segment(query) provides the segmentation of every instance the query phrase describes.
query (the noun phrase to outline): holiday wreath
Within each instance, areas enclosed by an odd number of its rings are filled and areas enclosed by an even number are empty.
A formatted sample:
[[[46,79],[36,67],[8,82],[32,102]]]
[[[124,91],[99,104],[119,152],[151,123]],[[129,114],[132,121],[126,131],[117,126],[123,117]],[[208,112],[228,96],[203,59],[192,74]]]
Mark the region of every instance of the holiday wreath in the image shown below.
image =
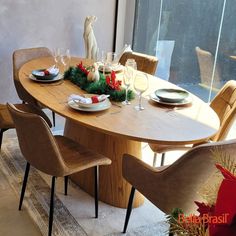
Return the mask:
[[[116,79],[116,74],[113,70],[110,75],[104,76],[102,73],[98,72],[99,74],[99,79],[97,80],[89,80],[88,78],[88,74],[94,69],[91,67],[87,67],[83,66],[82,62],[76,66],[72,67],[69,68],[64,74],[64,79],[68,79],[69,80],[80,87],[81,89],[86,91],[87,92],[93,94],[105,94],[110,95],[111,100],[119,102],[124,101],[126,92],[124,88],[121,87],[121,81]],[[129,101],[130,100],[134,98],[134,94],[132,90],[128,90],[127,96]]]

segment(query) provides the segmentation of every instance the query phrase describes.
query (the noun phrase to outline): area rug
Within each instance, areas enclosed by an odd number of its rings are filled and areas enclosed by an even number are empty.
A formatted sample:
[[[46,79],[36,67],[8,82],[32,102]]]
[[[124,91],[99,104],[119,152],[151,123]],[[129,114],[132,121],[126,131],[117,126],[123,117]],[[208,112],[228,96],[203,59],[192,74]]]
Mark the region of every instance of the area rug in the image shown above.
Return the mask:
[[[53,235],[62,236],[82,236],[86,235],[91,236],[111,236],[124,235],[121,233],[125,214],[125,210],[109,206],[103,203],[100,203],[99,208],[99,219],[94,219],[93,216],[94,203],[93,199],[81,190],[74,184],[70,182],[69,191],[72,192],[71,196],[64,196],[62,192],[55,194],[55,205],[53,229]],[[43,236],[48,234],[48,219],[50,192],[50,187],[47,180],[35,169],[31,167],[31,168],[22,210],[27,210],[29,214],[40,230]],[[0,156],[0,169],[17,195],[20,196],[21,187],[26,163],[21,153],[18,144],[16,137],[8,139],[4,144]],[[142,207],[139,209],[134,209],[133,223],[130,221],[129,229],[126,235],[129,236],[150,236],[167,235],[168,227],[163,218],[154,212],[153,216],[149,219],[145,218],[145,215],[152,215],[153,207],[151,206],[146,206],[146,214]],[[78,203],[79,201],[77,197],[83,198],[83,205]],[[74,206],[78,204],[78,209]]]

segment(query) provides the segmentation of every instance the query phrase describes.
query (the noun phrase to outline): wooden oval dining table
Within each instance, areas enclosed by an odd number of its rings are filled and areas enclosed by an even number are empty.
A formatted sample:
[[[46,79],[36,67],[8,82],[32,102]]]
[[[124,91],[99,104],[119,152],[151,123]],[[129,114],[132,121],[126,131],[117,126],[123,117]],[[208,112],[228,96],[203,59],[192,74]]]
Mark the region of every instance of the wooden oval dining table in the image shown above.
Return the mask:
[[[185,106],[169,106],[157,103],[149,99],[148,95],[160,88],[179,88],[171,83],[149,75],[149,89],[144,93],[143,104],[146,110],[140,111],[135,110],[134,107],[138,102],[138,97],[131,101],[131,105],[124,106],[121,103],[113,102],[110,108],[106,110],[97,112],[86,112],[73,109],[68,105],[68,97],[72,94],[83,94],[87,93],[68,80],[63,80],[51,83],[43,83],[32,81],[29,77],[33,69],[48,68],[54,64],[53,58],[47,57],[32,60],[24,64],[19,71],[19,79],[25,89],[36,99],[45,106],[62,116],[66,118],[64,131],[64,135],[110,158],[113,163],[109,166],[105,166],[101,167],[99,172],[100,178],[100,192],[99,199],[104,202],[117,207],[126,208],[130,191],[130,186],[122,176],[122,157],[124,153],[132,154],[138,158],[142,158],[141,151],[141,142],[172,145],[192,144],[204,142],[213,136],[217,131],[219,127],[219,120],[217,115],[207,104],[197,97],[190,93],[191,103]],[[71,179],[89,194],[93,195],[93,170],[88,170],[71,176]],[[84,65],[91,65],[92,61],[87,59],[73,57],[71,60],[71,65],[75,65],[82,61]],[[136,193],[134,201],[134,207],[141,205],[144,201],[142,194]],[[122,73],[117,73],[117,77],[122,79]]]

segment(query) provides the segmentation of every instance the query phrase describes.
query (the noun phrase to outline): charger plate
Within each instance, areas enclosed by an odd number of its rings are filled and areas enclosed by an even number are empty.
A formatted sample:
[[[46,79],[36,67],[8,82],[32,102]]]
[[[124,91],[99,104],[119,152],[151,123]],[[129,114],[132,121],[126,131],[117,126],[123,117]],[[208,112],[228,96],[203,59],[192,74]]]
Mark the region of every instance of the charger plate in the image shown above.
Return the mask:
[[[150,94],[149,96],[151,100],[157,103],[170,106],[180,106],[189,104],[192,102],[192,98],[193,97],[189,96],[186,98],[178,102],[169,102],[163,101],[154,94]]]
[[[97,105],[98,106],[86,107],[78,105],[78,103],[76,103],[72,100],[68,101],[68,105],[72,108],[76,110],[90,112],[96,112],[105,110],[110,108],[111,106],[111,104],[108,98],[107,100],[106,98],[105,102],[102,103]]]
[[[29,76],[29,80],[30,79],[36,82],[46,83],[50,83],[58,81],[63,79],[63,75],[62,74],[58,74],[57,76],[52,79],[48,80],[43,79],[39,79],[35,78],[31,73]]]

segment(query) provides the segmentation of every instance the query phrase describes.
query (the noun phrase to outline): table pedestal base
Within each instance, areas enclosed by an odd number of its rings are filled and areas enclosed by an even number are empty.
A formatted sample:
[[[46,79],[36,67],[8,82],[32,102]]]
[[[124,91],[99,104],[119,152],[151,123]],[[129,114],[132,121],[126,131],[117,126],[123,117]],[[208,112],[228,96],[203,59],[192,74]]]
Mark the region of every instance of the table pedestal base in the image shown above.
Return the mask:
[[[112,164],[108,166],[101,166],[99,169],[99,200],[116,207],[125,208],[127,207],[127,205],[131,187],[129,183],[122,177],[122,155],[125,153],[131,154],[141,159],[141,143],[116,136],[107,135],[80,125],[77,123],[67,119],[65,127],[64,135],[83,145],[88,147],[108,157],[112,160]],[[94,188],[94,173],[93,169],[88,169],[88,170],[80,172],[71,176],[71,179],[76,183],[84,190],[93,196]],[[138,192],[136,192],[133,204],[134,207],[138,207],[142,204],[144,200],[142,195]]]

